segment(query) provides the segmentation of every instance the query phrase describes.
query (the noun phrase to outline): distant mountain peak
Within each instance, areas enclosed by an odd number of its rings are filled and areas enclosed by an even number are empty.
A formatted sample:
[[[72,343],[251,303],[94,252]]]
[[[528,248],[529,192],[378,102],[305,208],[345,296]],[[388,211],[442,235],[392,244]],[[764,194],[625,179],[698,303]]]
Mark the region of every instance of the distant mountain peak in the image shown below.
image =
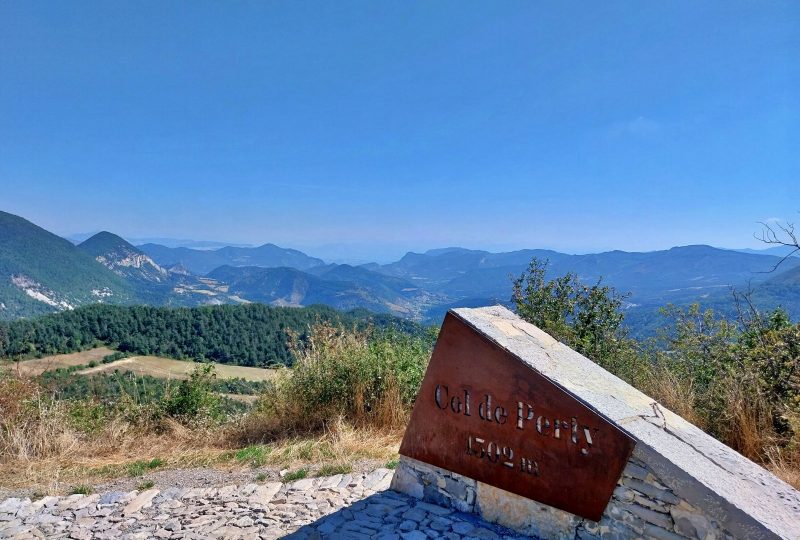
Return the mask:
[[[454,253],[470,253],[474,251],[466,248],[458,247],[447,247],[441,248],[430,249],[424,252],[424,255],[432,256],[436,256]]]
[[[78,244],[78,247],[87,252],[97,252],[97,253],[111,249],[125,249],[133,251],[138,251],[138,249],[121,237],[113,233],[106,231],[102,231],[95,234]]]
[[[305,270],[325,264],[323,260],[309,256],[300,251],[281,247],[270,243],[255,247],[239,247],[229,246],[213,250],[199,250],[188,248],[171,248],[156,244],[144,244],[139,248],[160,265],[167,267],[171,267],[177,264],[181,264],[192,273],[198,275],[204,275],[217,268],[227,265],[235,267],[244,266],[254,266],[266,268],[289,267]]]
[[[724,248],[716,248],[712,246],[705,244],[692,244],[688,245],[671,247],[668,251],[696,251],[719,250],[727,250]]]
[[[92,256],[107,268],[124,277],[130,277],[146,281],[160,283],[169,278],[169,272],[159,265],[149,256],[119,236],[107,231],[103,231],[94,235],[76,247]]]

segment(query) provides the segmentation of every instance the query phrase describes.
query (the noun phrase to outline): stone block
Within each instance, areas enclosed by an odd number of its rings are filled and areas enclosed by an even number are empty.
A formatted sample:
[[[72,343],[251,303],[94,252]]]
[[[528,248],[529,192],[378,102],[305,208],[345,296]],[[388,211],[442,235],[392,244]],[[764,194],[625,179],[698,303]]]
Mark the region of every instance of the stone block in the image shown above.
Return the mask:
[[[531,536],[556,540],[571,540],[575,538],[577,528],[582,523],[582,519],[570,513],[556,509],[483,483],[478,483],[477,490],[476,511],[485,520]]]
[[[636,464],[629,461],[627,465],[623,471],[623,475],[626,476],[644,481],[647,479],[649,473],[644,467]]]
[[[402,458],[396,470],[391,483],[391,489],[408,495],[418,499],[422,499],[424,494],[424,487],[418,472],[414,470],[411,466],[405,464]]]
[[[617,486],[613,493],[613,498],[620,501],[625,502],[633,502],[635,497],[635,492],[628,488],[623,486]]]
[[[648,525],[645,529],[644,533],[646,537],[651,538],[655,540],[685,540],[686,537],[680,535],[670,531],[654,525]]]
[[[426,484],[423,489],[423,494],[422,501],[443,507],[450,507],[452,499],[445,491],[440,489],[435,484]]]
[[[670,512],[668,506],[658,501],[651,499],[647,497],[636,495],[633,502],[637,504],[658,512],[666,513]]]
[[[634,479],[628,478],[623,478],[623,485],[641,493],[660,502],[673,505],[679,503],[680,499],[675,495],[669,491],[657,487],[649,483]]]
[[[676,531],[685,537],[697,540],[704,540],[709,536],[709,532],[713,529],[709,520],[701,514],[696,512],[691,512],[678,507],[673,507],[670,511],[674,522]]]
[[[652,510],[634,503],[630,504],[625,504],[621,505],[622,508],[637,517],[648,523],[669,529],[672,528],[673,523],[670,515]]]

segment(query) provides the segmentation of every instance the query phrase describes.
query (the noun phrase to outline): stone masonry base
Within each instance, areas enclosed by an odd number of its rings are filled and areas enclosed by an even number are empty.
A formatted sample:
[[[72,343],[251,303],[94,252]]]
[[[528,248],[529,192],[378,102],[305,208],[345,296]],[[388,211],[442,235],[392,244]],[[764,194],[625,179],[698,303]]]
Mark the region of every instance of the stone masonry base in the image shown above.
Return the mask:
[[[646,464],[635,457],[631,458],[600,521],[594,522],[422,462],[402,456],[390,487],[395,490],[428,502],[475,514],[485,520],[511,529],[523,534],[546,539],[571,540],[649,538],[660,540],[724,540],[738,538],[722,529],[715,521],[693,506],[675,495]]]

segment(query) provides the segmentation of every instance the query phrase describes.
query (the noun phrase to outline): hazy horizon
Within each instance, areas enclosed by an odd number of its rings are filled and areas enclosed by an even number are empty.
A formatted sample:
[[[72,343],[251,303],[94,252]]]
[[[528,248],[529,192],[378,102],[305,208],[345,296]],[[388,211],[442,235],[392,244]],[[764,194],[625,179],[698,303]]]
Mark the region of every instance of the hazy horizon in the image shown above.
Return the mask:
[[[229,241],[198,238],[140,237],[129,237],[119,235],[132,244],[137,246],[149,243],[158,244],[168,247],[187,247],[191,249],[209,250],[228,246],[239,247],[256,247],[266,244],[276,244],[283,248],[297,249],[309,255],[323,259],[327,262],[357,264],[376,262],[382,264],[396,261],[409,252],[422,253],[437,249],[460,248],[493,252],[506,252],[529,249],[546,249],[574,255],[601,253],[620,249],[618,248],[578,251],[565,251],[546,246],[532,245],[522,246],[497,244],[480,246],[456,245],[419,246],[381,243],[369,244],[354,243],[291,245],[274,242],[268,239],[255,243],[241,243]],[[88,232],[60,235],[74,243],[79,243],[100,232],[116,232],[105,229]],[[706,244],[719,249],[740,250],[750,249],[757,251],[781,249],[761,243],[754,248],[738,246],[722,246]],[[699,244],[685,244],[644,251],[656,251]]]

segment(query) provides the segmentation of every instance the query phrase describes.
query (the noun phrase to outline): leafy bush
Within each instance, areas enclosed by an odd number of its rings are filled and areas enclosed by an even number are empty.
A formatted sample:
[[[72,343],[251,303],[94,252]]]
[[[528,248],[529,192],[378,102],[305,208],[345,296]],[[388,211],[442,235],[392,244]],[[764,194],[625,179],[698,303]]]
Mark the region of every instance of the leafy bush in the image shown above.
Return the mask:
[[[155,419],[165,416],[185,419],[197,418],[198,414],[188,414],[182,408],[186,403],[176,403],[186,396],[186,389],[177,381],[116,370],[112,373],[97,373],[90,375],[80,375],[71,367],[48,371],[39,376],[37,380],[47,393],[55,399],[91,403],[95,406],[100,405],[117,412],[123,412],[128,409],[135,409],[135,413],[146,412],[149,418]],[[207,376],[204,381],[211,385],[205,389],[215,394],[223,393],[254,394],[266,387],[263,381],[245,381],[240,379],[220,380]],[[218,407],[210,407],[205,411],[213,413],[216,419],[243,413],[248,408],[247,404],[226,397],[210,395],[206,397],[212,400],[219,400]],[[200,369],[208,369],[210,365],[203,364]]]
[[[67,409],[69,417],[70,426],[80,432],[89,434],[98,432],[104,428],[113,414],[113,410],[99,403],[82,400],[66,402]]]
[[[224,414],[220,397],[213,392],[213,382],[216,377],[214,366],[210,364],[199,364],[194,370],[188,379],[180,383],[176,392],[168,396],[165,401],[164,410],[170,416],[189,419],[201,417],[206,417],[216,420],[223,420]]]
[[[710,310],[701,311],[697,304],[685,309],[670,307],[664,311],[672,320],[662,351],[657,352],[655,363],[663,379],[669,377],[672,387],[683,388],[682,396],[669,395],[662,397],[667,405],[685,408],[688,400],[690,418],[702,428],[750,458],[762,461],[774,459],[776,450],[784,458],[800,462],[800,325],[790,323],[785,313],[779,310],[765,317],[753,310],[734,321],[719,318]],[[655,386],[652,391],[655,395],[664,394]]]
[[[595,352],[594,356],[599,358],[603,356],[609,341],[613,343],[621,337],[623,316],[620,308],[625,296],[618,294],[614,288],[598,284],[591,286],[582,285],[576,274],[570,273],[548,281],[545,279],[548,262],[533,258],[527,271],[514,281],[513,298],[519,315],[535,324],[555,337],[571,342],[574,347]]]
[[[322,428],[333,419],[343,418],[357,425],[396,426],[404,423],[422,380],[431,351],[432,337],[416,337],[389,331],[372,333],[346,330],[327,324],[321,324],[313,327],[306,348],[296,351],[297,361],[293,369],[283,371],[262,395],[245,424],[249,439],[259,439],[280,433],[311,432]]]
[[[126,358],[130,356],[130,354],[125,352],[117,351],[111,354],[105,355],[102,359],[102,364],[106,364],[122,359]]]
[[[624,364],[636,360],[634,341],[627,338],[623,324],[624,317],[622,306],[626,295],[619,294],[614,288],[597,284],[588,286],[581,283],[576,274],[571,273],[548,281],[546,277],[548,262],[533,258],[527,270],[514,281],[512,299],[519,316],[610,370],[620,372],[631,367]]]

